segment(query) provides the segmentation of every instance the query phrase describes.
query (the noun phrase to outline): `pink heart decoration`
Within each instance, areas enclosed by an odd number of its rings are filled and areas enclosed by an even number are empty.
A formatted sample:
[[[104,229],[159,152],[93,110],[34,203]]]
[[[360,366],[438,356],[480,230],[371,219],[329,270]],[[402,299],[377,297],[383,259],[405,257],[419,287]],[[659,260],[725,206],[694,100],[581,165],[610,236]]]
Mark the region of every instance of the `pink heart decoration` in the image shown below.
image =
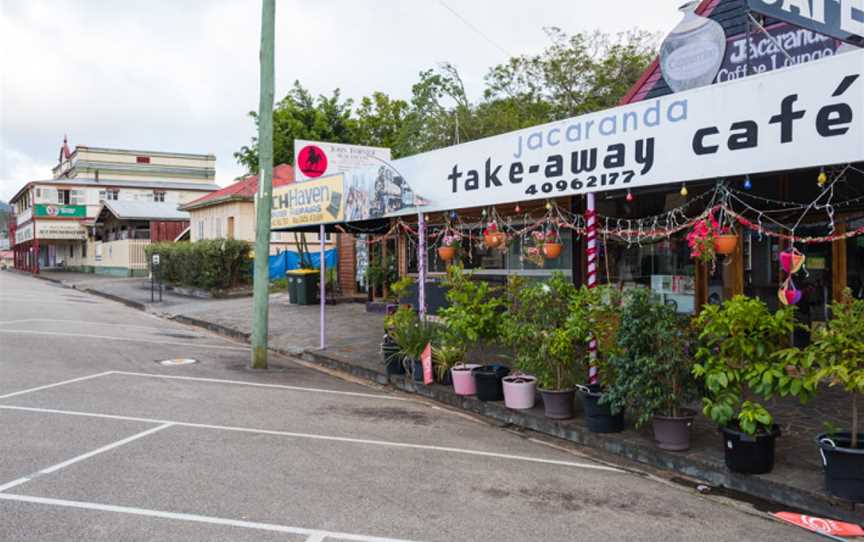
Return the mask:
[[[803,265],[806,259],[804,255],[794,249],[781,252],[779,257],[782,269],[788,274],[793,274],[798,272]]]
[[[802,292],[797,289],[792,289],[790,290],[786,290],[785,295],[788,304],[795,305],[801,300],[802,296]]]
[[[788,251],[782,251],[779,256],[782,269],[788,274],[790,271],[792,263],[792,253]]]

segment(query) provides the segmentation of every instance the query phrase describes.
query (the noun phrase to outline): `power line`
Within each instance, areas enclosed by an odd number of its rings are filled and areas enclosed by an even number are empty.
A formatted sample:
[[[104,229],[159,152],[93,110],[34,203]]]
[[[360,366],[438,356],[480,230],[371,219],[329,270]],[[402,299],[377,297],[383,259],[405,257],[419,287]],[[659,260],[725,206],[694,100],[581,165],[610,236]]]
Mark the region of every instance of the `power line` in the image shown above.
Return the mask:
[[[515,56],[495,41],[448,5],[444,0],[439,0],[439,2],[443,7],[449,11],[464,24],[505,55],[509,61],[512,56]]]

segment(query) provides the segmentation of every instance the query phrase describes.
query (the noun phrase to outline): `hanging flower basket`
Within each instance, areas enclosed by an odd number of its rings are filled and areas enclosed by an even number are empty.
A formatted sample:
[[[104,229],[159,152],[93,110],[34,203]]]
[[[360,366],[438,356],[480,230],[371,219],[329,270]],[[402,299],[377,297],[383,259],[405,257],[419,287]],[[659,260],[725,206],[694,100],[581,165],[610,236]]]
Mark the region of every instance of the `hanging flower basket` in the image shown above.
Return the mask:
[[[542,247],[542,251],[545,258],[550,260],[558,258],[561,254],[563,245],[557,242],[546,242]]]
[[[506,235],[498,229],[497,223],[495,221],[491,221],[483,231],[484,244],[490,249],[498,248],[504,245],[506,241]]]
[[[456,248],[451,246],[442,246],[437,249],[439,257],[445,262],[451,261],[455,256],[456,252]]]
[[[714,236],[714,246],[716,254],[728,255],[733,253],[737,247],[738,237],[736,234],[722,234]]]

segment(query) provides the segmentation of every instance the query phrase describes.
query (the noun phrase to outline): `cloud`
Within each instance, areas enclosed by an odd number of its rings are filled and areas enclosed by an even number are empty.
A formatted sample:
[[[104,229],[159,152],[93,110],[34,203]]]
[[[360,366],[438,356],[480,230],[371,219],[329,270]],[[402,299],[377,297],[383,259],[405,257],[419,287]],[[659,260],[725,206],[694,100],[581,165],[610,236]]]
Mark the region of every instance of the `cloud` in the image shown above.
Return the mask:
[[[243,173],[231,154],[252,137],[255,127],[246,114],[258,105],[259,0],[57,0],[50,2],[3,0],[0,22],[0,197],[6,199],[28,180],[49,177],[64,133],[69,133],[70,144],[184,152],[211,152],[217,155],[217,181],[224,184]],[[471,94],[479,97],[487,68],[506,59],[503,53],[435,0],[277,0],[276,100],[298,79],[315,93],[326,93],[341,87],[344,96],[358,98],[377,90],[407,99],[418,72],[446,60],[458,66]],[[513,0],[450,1],[446,3],[490,39],[516,54],[538,52],[548,43],[542,27],[558,26],[569,32],[599,28],[612,33],[637,26],[653,31],[670,29],[678,18],[673,1],[606,0],[602,2],[543,1],[527,4]]]

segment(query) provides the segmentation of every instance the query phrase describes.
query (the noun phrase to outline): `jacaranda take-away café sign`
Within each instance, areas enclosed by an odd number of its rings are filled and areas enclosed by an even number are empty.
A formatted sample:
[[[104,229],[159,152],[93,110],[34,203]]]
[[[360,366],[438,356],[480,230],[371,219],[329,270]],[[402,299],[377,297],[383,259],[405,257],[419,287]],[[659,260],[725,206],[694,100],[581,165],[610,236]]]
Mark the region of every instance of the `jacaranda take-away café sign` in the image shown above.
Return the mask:
[[[864,51],[851,51],[825,59],[522,130],[396,160],[391,165],[348,171],[344,176],[345,222],[413,213],[475,207],[612,190],[635,189],[648,186],[859,161],[864,160]]]

